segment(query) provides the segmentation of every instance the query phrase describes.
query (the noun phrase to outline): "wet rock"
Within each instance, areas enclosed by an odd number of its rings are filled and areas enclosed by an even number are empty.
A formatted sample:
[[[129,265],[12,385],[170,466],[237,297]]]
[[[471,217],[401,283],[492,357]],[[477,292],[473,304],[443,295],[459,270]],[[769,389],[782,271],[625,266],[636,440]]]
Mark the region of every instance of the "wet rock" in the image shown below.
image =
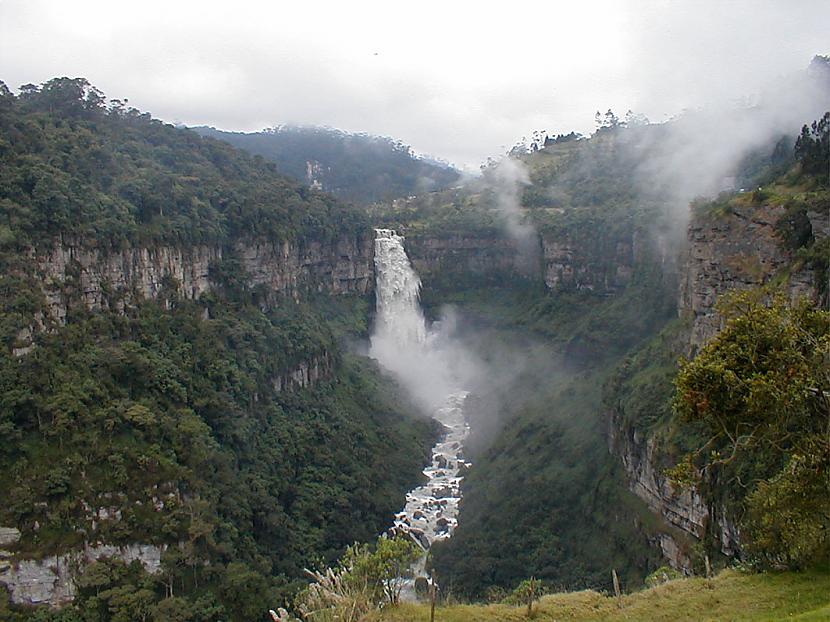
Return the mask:
[[[432,489],[432,493],[435,498],[440,499],[454,496],[452,488],[448,486],[442,486],[440,487],[436,487]]]

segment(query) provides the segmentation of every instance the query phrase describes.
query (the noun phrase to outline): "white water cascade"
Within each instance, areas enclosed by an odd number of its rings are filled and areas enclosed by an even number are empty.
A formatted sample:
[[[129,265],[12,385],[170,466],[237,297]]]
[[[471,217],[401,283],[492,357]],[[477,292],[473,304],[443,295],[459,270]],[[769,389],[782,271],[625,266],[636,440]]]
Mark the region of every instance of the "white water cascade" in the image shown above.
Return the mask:
[[[408,493],[406,505],[396,516],[392,532],[408,534],[424,549],[424,554],[413,569],[415,575],[423,574],[427,551],[436,540],[450,537],[457,523],[463,473],[470,465],[463,457],[463,444],[469,432],[463,405],[469,393],[459,386],[455,371],[457,367],[442,331],[428,329],[419,301],[420,281],[405,252],[403,237],[388,229],[376,229],[375,256],[377,314],[369,352],[381,365],[398,378],[444,427],[445,431],[438,443],[433,447],[431,464],[423,471],[427,478],[427,482]],[[415,598],[410,581],[401,595],[406,598]]]

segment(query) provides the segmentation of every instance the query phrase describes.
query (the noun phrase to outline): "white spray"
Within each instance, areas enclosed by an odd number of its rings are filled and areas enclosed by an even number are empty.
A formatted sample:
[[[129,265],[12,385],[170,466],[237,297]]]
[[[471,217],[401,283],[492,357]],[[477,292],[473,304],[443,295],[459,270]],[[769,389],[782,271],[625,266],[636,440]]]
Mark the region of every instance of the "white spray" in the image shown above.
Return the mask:
[[[376,233],[375,252],[377,315],[370,350],[370,355],[398,379],[433,417],[444,425],[445,433],[433,449],[432,463],[423,471],[428,481],[408,493],[405,507],[396,516],[392,532],[409,534],[427,552],[434,540],[449,537],[456,526],[461,492],[462,471],[470,466],[463,458],[463,444],[470,430],[463,409],[468,392],[460,388],[464,380],[459,371],[472,368],[468,357],[465,361],[464,350],[453,343],[445,325],[429,330],[419,303],[420,280],[404,250],[404,238],[391,230],[377,229]],[[414,598],[413,580],[404,585],[403,598]],[[423,574],[426,552],[413,569],[414,575]]]

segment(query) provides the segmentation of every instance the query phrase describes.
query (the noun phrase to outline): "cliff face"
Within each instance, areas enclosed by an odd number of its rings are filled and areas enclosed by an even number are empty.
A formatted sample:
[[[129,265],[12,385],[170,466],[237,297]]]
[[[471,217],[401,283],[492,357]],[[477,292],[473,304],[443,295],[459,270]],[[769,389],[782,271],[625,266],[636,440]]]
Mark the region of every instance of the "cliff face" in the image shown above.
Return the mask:
[[[445,237],[415,235],[406,238],[407,252],[419,276],[426,281],[439,276],[462,273],[469,276],[487,278],[496,275],[519,274],[520,262],[517,246],[512,240],[498,235],[478,236],[452,235]]]
[[[732,212],[720,217],[710,216],[693,218],[688,228],[688,241],[682,262],[678,304],[679,315],[690,318],[691,326],[686,340],[672,347],[676,354],[692,355],[722,329],[722,321],[715,308],[720,296],[729,291],[753,288],[774,281],[782,283],[791,299],[806,298],[818,300],[816,274],[794,262],[794,254],[785,248],[776,232],[776,224],[785,212],[783,207],[766,206],[758,208],[733,208]],[[709,534],[717,542],[722,553],[730,557],[740,553],[740,531],[724,508],[712,506],[697,490],[677,490],[662,472],[671,462],[661,452],[655,436],[649,437],[623,424],[619,412],[609,414],[609,447],[620,459],[626,473],[630,489],[666,522],[666,527],[660,535],[658,543],[671,566],[688,573],[692,570],[688,544]],[[813,238],[819,240],[830,235],[827,213],[808,212]]]
[[[118,547],[99,543],[68,554],[48,556],[42,559],[15,559],[12,553],[7,550],[0,550],[0,581],[8,587],[12,602],[27,605],[40,605],[45,604],[55,607],[72,602],[77,589],[74,580],[77,568],[105,557],[122,559],[128,564],[137,560],[151,575],[161,570],[161,557],[166,547],[138,544]],[[17,529],[0,527],[0,546],[14,546],[20,534]]]
[[[325,244],[318,241],[261,243],[255,242],[239,242],[230,248],[216,246],[133,248],[106,253],[69,241],[59,241],[48,255],[38,255],[32,252],[31,257],[43,286],[51,319],[62,325],[72,304],[79,304],[91,309],[118,308],[137,298],[156,299],[165,287],[174,286],[179,295],[187,299],[195,299],[211,289],[210,269],[212,264],[230,256],[238,257],[253,286],[264,285],[271,293],[297,298],[304,292],[312,291],[336,294],[365,294],[372,288],[373,282],[371,237],[366,235],[340,237],[334,242]]]
[[[677,489],[663,472],[666,467],[672,466],[661,453],[655,437],[646,437],[638,431],[622,425],[617,413],[611,413],[609,419],[609,450],[619,457],[627,477],[630,490],[645,502],[650,509],[665,521],[664,528],[659,531],[656,541],[666,559],[672,567],[688,575],[693,573],[691,546],[693,542],[704,538],[708,531],[713,532],[723,554],[733,557],[740,549],[740,534],[736,526],[727,516],[724,509],[715,507],[708,503],[696,488]]]
[[[596,240],[586,245],[585,240],[576,240],[570,237],[546,234],[542,236],[545,284],[548,288],[554,290],[562,288],[584,289],[600,291],[614,291],[624,288],[630,281],[634,271],[635,262],[641,251],[641,242],[636,234],[621,240]]]
[[[718,298],[727,291],[753,288],[762,285],[779,276],[785,278],[787,290],[791,299],[806,297],[816,300],[815,276],[810,270],[802,269],[783,274],[792,264],[794,255],[783,247],[774,227],[786,211],[781,206],[767,206],[758,208],[733,209],[729,216],[692,219],[688,229],[688,243],[681,283],[678,308],[681,314],[688,314],[693,320],[689,351],[694,352],[716,334],[723,325],[715,309]],[[808,214],[814,236],[819,239],[828,235],[828,215],[813,212]]]
[[[533,278],[543,280],[547,288],[554,291],[565,289],[584,289],[600,292],[614,292],[624,289],[630,282],[638,264],[645,261],[667,262],[668,256],[666,240],[659,238],[653,239],[638,232],[633,232],[618,239],[606,238],[600,235],[592,238],[576,238],[562,233],[544,232],[539,235],[540,266]],[[498,233],[480,236],[453,235],[444,237],[415,235],[407,237],[407,250],[418,273],[427,283],[439,275],[459,274],[493,280],[527,274],[526,263],[515,241]]]

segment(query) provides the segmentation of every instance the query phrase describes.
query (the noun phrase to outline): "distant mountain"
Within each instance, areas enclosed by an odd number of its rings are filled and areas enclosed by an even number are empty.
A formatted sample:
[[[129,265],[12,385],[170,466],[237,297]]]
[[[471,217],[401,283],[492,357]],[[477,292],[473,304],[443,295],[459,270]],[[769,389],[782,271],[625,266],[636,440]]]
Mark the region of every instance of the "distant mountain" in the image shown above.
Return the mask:
[[[353,134],[330,128],[299,126],[281,126],[253,133],[228,132],[205,126],[190,128],[202,135],[223,140],[237,147],[276,163],[281,172],[345,200],[363,203],[370,203],[449,187],[458,180],[460,173],[448,164],[415,155],[409,146],[389,138],[360,134]]]

